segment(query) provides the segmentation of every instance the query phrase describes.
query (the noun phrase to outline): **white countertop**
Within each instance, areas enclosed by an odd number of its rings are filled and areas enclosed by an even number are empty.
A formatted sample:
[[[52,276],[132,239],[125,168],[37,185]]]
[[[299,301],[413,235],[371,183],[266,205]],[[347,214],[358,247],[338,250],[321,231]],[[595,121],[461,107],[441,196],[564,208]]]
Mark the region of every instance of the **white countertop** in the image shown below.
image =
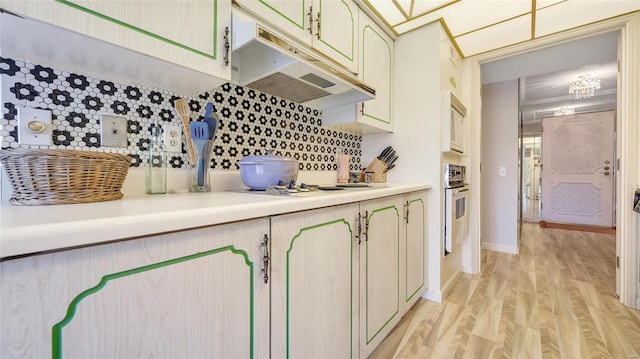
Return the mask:
[[[129,238],[231,222],[360,201],[428,189],[432,187],[429,183],[409,184],[397,184],[385,183],[384,187],[364,188],[353,188],[302,197],[281,196],[223,191],[217,192],[135,196],[112,201],[83,204],[35,206],[16,206],[4,201],[0,207],[0,258],[93,244]]]

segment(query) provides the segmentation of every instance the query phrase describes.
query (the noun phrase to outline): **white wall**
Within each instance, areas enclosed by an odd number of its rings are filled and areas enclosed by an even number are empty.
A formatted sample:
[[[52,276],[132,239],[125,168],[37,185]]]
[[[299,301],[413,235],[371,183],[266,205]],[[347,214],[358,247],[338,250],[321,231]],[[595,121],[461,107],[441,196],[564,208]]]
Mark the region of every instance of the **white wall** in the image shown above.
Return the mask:
[[[518,80],[512,80],[482,86],[482,156],[481,189],[482,193],[481,216],[482,231],[481,236],[483,248],[512,253],[518,253],[518,220],[517,216],[518,208],[518,86]],[[502,167],[505,171],[505,176],[499,175]]]
[[[442,193],[439,110],[440,106],[440,86],[439,59],[440,25],[436,23],[399,36],[395,43],[394,90],[394,133],[388,134],[367,135],[363,137],[363,164],[369,163],[386,145],[392,145],[398,154],[399,158],[394,169],[388,173],[388,182],[429,182],[434,187],[429,191],[427,204],[428,218],[428,287],[427,298],[438,301],[440,295],[440,269],[442,213]]]

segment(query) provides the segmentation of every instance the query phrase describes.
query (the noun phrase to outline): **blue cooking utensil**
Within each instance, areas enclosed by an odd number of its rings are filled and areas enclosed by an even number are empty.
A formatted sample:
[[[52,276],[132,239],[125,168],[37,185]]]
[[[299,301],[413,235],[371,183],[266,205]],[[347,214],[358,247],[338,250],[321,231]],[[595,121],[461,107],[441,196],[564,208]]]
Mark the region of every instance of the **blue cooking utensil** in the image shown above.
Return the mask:
[[[204,120],[203,121],[207,123],[208,127],[208,139],[213,140],[215,136],[217,130],[218,120],[216,116],[212,113],[213,109],[213,103],[209,102],[206,107]]]
[[[204,149],[208,139],[209,128],[206,122],[196,121],[195,122],[191,122],[190,127],[191,135],[192,139],[196,145],[197,153],[197,185],[201,187],[204,186],[204,168],[205,164],[204,162],[208,156],[204,153]]]
[[[208,102],[205,109],[205,114],[204,116],[205,118],[211,116],[211,115],[213,112],[213,104],[210,102]]]

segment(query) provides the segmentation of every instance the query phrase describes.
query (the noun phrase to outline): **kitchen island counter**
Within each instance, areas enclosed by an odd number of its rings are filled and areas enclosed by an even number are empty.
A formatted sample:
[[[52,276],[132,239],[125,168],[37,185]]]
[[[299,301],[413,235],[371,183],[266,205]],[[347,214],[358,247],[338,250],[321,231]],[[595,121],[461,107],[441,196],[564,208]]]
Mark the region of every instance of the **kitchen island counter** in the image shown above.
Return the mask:
[[[432,188],[429,183],[387,183],[382,186],[331,191],[302,197],[294,196],[280,196],[229,191],[205,193],[191,193],[126,197],[121,200],[81,204],[33,206],[15,206],[6,201],[2,202],[0,217],[0,258],[5,258],[55,250],[96,244],[189,229],[281,214],[302,211],[418,191]]]

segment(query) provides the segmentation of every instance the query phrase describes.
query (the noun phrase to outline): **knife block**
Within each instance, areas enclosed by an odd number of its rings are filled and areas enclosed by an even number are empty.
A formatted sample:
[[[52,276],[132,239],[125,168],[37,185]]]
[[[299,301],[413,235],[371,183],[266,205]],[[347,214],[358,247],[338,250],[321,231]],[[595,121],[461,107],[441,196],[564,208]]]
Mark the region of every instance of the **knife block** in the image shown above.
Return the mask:
[[[376,158],[366,167],[364,173],[368,172],[372,173],[372,182],[386,182],[386,173],[387,165],[382,161]]]

